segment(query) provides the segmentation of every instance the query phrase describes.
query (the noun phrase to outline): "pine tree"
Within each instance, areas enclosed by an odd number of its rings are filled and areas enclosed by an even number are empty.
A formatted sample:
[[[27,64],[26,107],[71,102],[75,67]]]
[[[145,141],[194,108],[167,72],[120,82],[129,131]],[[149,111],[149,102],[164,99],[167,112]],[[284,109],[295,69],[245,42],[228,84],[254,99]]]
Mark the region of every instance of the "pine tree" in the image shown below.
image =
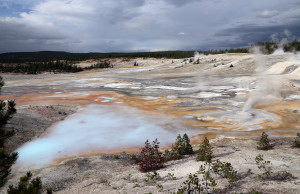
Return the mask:
[[[31,172],[27,172],[27,173],[25,176],[21,177],[19,182],[17,186],[10,185],[7,191],[8,194],[40,194],[41,192],[42,186],[42,182],[40,178],[38,177],[34,179],[29,183],[29,179],[30,180],[32,176]]]
[[[8,120],[12,118],[13,114],[17,113],[16,112],[15,105],[14,101],[11,100],[6,103],[2,101],[0,101],[0,189],[5,184],[7,180],[6,179],[8,175],[9,175],[11,170],[11,166],[14,164],[17,159],[18,155],[17,153],[7,153],[5,147],[5,140],[14,135],[14,131],[7,131],[4,129],[4,125],[6,124]],[[4,83],[1,76],[0,79],[0,91],[1,93],[1,88],[4,84]]]
[[[264,132],[263,132],[260,139],[258,143],[257,149],[262,150],[267,150],[272,149],[272,147],[269,142],[268,135]]]
[[[157,139],[153,141],[153,142],[151,146],[148,140],[145,143],[145,147],[143,147],[140,154],[139,163],[140,171],[145,172],[152,171],[150,170],[155,170],[159,169],[163,167],[164,159],[161,152],[159,150],[159,143]]]
[[[203,141],[200,145],[200,147],[197,157],[197,161],[206,161],[210,163],[212,156],[212,147],[209,143],[209,141],[206,136]]]
[[[175,145],[173,149],[180,155],[184,155],[184,143],[182,138],[180,134],[179,134],[176,139]]]
[[[190,143],[190,140],[186,133],[183,135],[183,140],[184,154],[191,155],[189,154],[193,154],[193,149]]]

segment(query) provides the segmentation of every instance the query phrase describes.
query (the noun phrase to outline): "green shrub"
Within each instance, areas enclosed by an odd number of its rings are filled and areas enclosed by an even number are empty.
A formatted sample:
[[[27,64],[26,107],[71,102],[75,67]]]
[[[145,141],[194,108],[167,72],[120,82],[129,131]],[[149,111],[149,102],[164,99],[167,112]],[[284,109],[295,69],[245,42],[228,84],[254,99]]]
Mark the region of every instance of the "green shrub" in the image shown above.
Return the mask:
[[[10,185],[7,191],[8,194],[39,194],[41,193],[42,185],[41,179],[38,177],[34,179],[29,183],[29,179],[30,180],[32,176],[31,172],[27,172],[27,173],[25,176],[21,177],[19,182],[17,186]]]

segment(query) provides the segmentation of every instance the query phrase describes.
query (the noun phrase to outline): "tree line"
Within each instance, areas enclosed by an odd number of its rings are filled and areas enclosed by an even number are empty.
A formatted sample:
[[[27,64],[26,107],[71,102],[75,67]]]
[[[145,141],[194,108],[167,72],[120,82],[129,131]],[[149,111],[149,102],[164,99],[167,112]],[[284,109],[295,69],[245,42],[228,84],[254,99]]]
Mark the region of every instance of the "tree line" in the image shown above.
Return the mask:
[[[109,53],[74,53],[55,51],[26,52],[6,53],[0,54],[0,63],[9,63],[44,62],[59,61],[57,60],[69,61],[72,63],[85,60],[92,59],[99,60],[97,59],[114,58],[172,58],[176,59],[181,58],[188,58],[193,57],[195,51],[185,51],[177,50],[175,51],[168,51],[146,52],[137,52],[123,53],[119,52]],[[198,52],[206,55],[211,54],[234,53],[249,53],[250,48],[254,46],[260,46],[264,54],[271,54],[279,47],[280,43],[271,41],[273,42],[259,42],[255,44],[248,47],[240,48],[221,49],[209,50],[203,50],[205,51],[198,50]],[[295,40],[283,44],[283,51],[288,52],[300,51],[300,41]]]
[[[73,64],[72,61],[66,61],[68,60],[64,61],[59,61],[39,62],[31,62],[12,64],[1,64],[0,62],[0,72],[7,73],[7,72],[12,73],[19,73],[36,74],[44,72],[52,72],[56,73],[69,72],[78,72],[91,69],[104,68],[110,68],[114,67],[108,62],[107,61],[98,63],[95,64],[85,68],[79,67]]]

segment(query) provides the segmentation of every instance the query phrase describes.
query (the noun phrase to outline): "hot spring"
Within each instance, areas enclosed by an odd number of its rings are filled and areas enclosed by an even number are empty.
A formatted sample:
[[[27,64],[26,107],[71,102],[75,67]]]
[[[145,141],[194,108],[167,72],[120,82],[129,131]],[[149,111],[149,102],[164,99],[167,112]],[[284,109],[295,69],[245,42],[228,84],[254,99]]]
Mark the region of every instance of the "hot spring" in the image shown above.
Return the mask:
[[[124,150],[132,148],[142,147],[148,138],[150,142],[157,137],[162,146],[173,143],[177,135],[176,128],[170,124],[173,120],[170,116],[148,114],[138,109],[113,103],[112,105],[89,105],[83,108],[77,113],[70,116],[65,120],[54,125],[47,130],[44,135],[32,141],[25,144],[17,150],[19,157],[16,166],[21,167],[40,168],[50,164],[59,159],[89,153],[108,153],[114,150]]]

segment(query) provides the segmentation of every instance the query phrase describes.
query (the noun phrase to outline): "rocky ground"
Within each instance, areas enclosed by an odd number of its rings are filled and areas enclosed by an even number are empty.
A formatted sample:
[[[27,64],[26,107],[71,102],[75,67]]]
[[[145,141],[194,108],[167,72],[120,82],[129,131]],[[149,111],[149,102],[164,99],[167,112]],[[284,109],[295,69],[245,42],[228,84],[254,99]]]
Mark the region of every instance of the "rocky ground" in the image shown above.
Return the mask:
[[[186,59],[136,59],[130,60],[112,59],[115,68],[102,70],[94,70],[71,74],[55,74],[25,75],[9,74],[1,75],[6,83],[2,90],[1,100],[15,99],[17,104],[17,113],[8,123],[7,128],[16,130],[16,135],[7,142],[8,150],[12,151],[21,147],[24,143],[32,141],[51,133],[51,128],[86,105],[95,104],[111,105],[121,103],[125,106],[134,107],[154,115],[161,114],[171,116],[173,125],[182,128],[181,132],[191,132],[195,154],[180,160],[167,162],[164,168],[158,171],[162,179],[150,184],[145,183],[146,174],[138,171],[138,166],[130,160],[131,156],[127,154],[113,155],[95,155],[89,154],[77,156],[73,156],[40,169],[29,168],[21,169],[13,167],[12,174],[7,185],[16,183],[19,177],[24,175],[27,170],[32,170],[34,176],[40,176],[43,182],[43,189],[51,186],[56,193],[168,193],[175,192],[186,179],[189,173],[195,173],[203,163],[195,160],[199,144],[205,135],[209,137],[213,143],[214,159],[230,162],[239,175],[240,179],[237,183],[228,193],[242,192],[247,193],[253,188],[264,193],[300,193],[300,180],[299,149],[291,147],[293,139],[300,128],[300,95],[299,91],[300,85],[300,61],[291,61],[289,55],[274,56],[270,55],[263,56],[263,70],[257,71],[260,66],[256,61],[256,56],[249,54],[221,54],[223,55],[200,56],[199,65]],[[263,154],[265,159],[271,161],[275,172],[284,170],[293,174],[294,178],[286,181],[262,180],[258,178],[259,172],[254,159],[259,154]],[[263,131],[267,131],[274,145],[274,149],[267,151],[260,151],[256,149],[257,138]],[[253,106],[249,112],[242,111],[246,104],[254,95]],[[219,189],[225,187],[226,180],[216,176]],[[255,174],[245,175],[249,168]],[[92,61],[82,62],[82,66],[92,63]],[[134,62],[139,63],[138,67],[133,66]],[[174,181],[168,173],[174,174]],[[0,192],[5,193],[7,186]],[[261,92],[258,96],[255,91]],[[275,81],[279,79],[280,85]]]
[[[194,145],[195,154],[191,156],[185,156],[184,159],[167,162],[163,168],[157,171],[161,179],[150,183],[145,180],[147,178],[146,173],[139,172],[138,165],[133,162],[130,154],[122,153],[118,155],[101,155],[82,157],[78,157],[66,160],[56,165],[33,171],[33,175],[41,177],[45,188],[51,187],[55,193],[140,193],[169,193],[176,192],[186,179],[190,173],[196,173],[204,162],[197,162],[196,158],[198,146]],[[218,159],[223,162],[229,162],[238,173],[239,179],[231,189],[222,191],[229,193],[245,193],[249,192],[253,189],[266,193],[299,193],[300,175],[299,162],[300,158],[299,153],[299,148],[292,148],[291,145],[293,138],[285,138],[272,138],[270,143],[274,145],[274,149],[267,151],[256,150],[257,138],[237,139],[231,139],[225,138],[212,141],[213,149],[213,161]],[[255,163],[255,157],[259,154],[263,154],[265,160],[271,161],[274,173],[281,171],[286,171],[292,174],[294,178],[285,181],[273,180],[261,180],[258,176],[263,173],[257,167]],[[214,175],[217,181],[217,188],[224,189],[228,183],[226,179]],[[25,171],[13,174],[8,184],[16,184],[17,179],[25,173]],[[246,174],[249,169],[254,173]],[[203,177],[199,173],[198,177]]]

